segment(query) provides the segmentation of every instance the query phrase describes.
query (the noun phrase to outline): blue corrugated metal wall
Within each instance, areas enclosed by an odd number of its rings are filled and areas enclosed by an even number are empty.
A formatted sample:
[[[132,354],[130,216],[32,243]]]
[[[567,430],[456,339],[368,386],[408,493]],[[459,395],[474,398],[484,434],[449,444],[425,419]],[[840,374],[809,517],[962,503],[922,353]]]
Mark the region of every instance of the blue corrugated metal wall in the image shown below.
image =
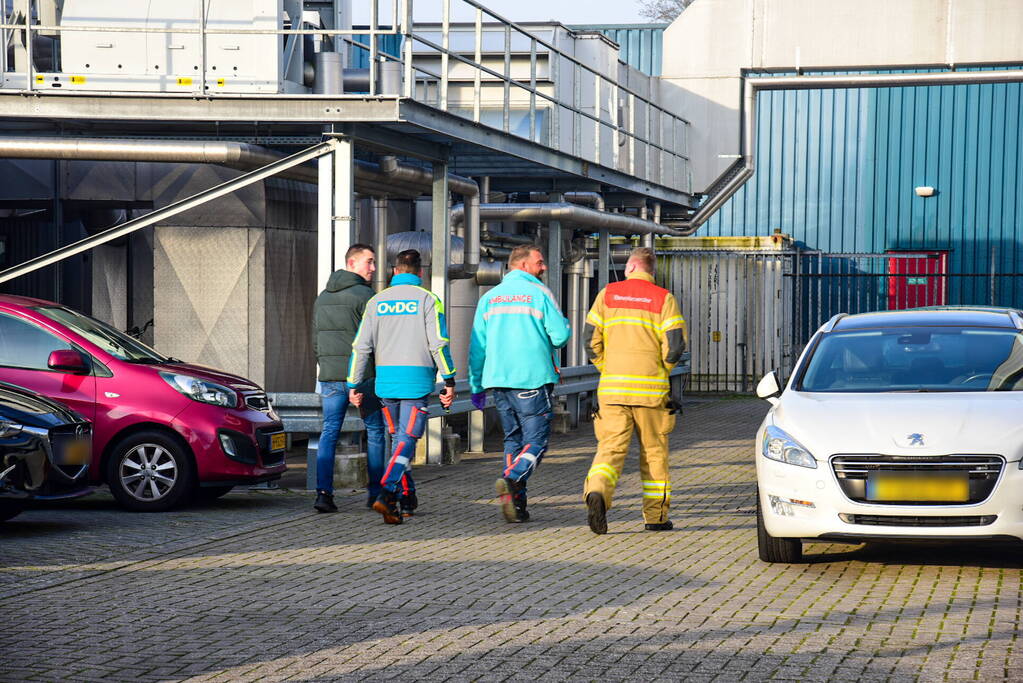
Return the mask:
[[[806,247],[831,252],[883,252],[887,250],[949,250],[951,273],[1023,273],[1023,84],[1004,84],[836,90],[763,92],[758,96],[756,173],[707,224],[702,235],[767,235],[778,228]],[[923,199],[913,193],[916,186],[935,186],[937,195]]]
[[[353,34],[352,38],[353,42],[365,45],[366,49],[359,48],[354,45],[350,47],[350,68],[369,68],[369,50],[370,38],[369,34]],[[402,36],[398,34],[377,34],[377,46],[379,52],[388,54],[394,57],[401,57]]]
[[[620,59],[643,73],[654,76],[660,76],[663,50],[663,33],[669,24],[630,24],[598,25],[573,25],[568,28],[575,30],[599,31],[620,45]]]

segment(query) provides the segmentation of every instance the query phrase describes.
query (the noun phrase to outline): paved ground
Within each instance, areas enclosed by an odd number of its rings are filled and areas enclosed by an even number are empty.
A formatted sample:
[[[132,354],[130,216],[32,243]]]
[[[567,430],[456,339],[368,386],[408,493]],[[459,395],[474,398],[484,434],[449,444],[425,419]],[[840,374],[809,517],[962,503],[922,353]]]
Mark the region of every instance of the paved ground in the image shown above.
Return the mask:
[[[533,523],[512,527],[501,521],[490,491],[499,467],[495,457],[467,459],[460,466],[419,470],[421,515],[401,527],[387,527],[362,507],[363,493],[341,495],[342,514],[316,515],[305,492],[234,492],[216,503],[158,516],[118,511],[107,494],[26,512],[0,529],[0,679],[280,680],[289,679],[568,680],[1023,680],[1023,645],[1017,643],[1022,608],[1020,551],[1000,548],[935,549],[812,545],[805,565],[766,565],[756,559],[751,438],[767,406],[751,400],[719,400],[691,404],[672,439],[676,531],[661,534],[643,532],[636,464],[630,460],[607,536],[595,537],[586,526],[579,492],[594,444],[588,427],[558,441],[531,484]]]

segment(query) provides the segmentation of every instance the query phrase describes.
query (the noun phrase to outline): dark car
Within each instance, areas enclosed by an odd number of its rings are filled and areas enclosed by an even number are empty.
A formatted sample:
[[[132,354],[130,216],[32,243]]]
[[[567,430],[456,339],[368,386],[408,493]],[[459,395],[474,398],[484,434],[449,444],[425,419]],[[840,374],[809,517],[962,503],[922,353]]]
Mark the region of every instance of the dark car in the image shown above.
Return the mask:
[[[63,405],[11,384],[0,382],[0,523],[20,513],[30,500],[49,500],[82,496],[92,492],[86,482],[91,456],[92,429],[89,422]]]

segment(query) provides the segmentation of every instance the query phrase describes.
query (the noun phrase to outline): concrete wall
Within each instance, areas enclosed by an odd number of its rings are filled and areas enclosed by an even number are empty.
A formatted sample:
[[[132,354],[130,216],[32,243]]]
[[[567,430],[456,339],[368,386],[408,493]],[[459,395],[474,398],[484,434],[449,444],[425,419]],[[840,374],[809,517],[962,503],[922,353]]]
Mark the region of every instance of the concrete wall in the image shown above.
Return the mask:
[[[1023,3],[1018,0],[786,0],[696,0],[665,32],[663,77],[680,88],[666,91],[672,108],[691,122],[690,145],[694,190],[704,190],[733,159],[720,157],[738,152],[740,76],[743,69],[786,70],[833,70],[905,65],[939,66],[1018,62],[1023,60]]]

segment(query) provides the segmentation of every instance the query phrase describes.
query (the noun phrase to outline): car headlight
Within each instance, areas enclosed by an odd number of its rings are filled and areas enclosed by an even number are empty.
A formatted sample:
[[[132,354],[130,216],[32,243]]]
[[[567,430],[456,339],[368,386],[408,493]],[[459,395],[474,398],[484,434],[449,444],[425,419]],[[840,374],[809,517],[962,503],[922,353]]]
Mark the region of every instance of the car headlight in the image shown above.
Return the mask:
[[[236,407],[238,402],[237,395],[233,390],[218,384],[192,376],[172,373],[160,373],[161,377],[171,386],[187,397],[198,402],[227,407]]]
[[[772,425],[766,427],[762,445],[762,454],[768,459],[808,468],[817,468],[817,463],[811,453],[783,430]]]

